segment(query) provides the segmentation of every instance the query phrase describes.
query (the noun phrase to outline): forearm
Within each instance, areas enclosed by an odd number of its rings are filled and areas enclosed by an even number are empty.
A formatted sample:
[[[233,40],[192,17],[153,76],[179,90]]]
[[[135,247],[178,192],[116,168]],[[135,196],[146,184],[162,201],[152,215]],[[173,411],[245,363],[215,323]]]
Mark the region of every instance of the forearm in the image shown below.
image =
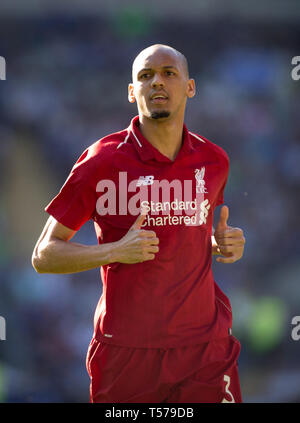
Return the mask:
[[[110,263],[115,260],[114,252],[115,252],[114,243],[110,243],[99,245],[88,246],[76,243],[64,241],[59,239],[54,239],[41,246],[34,252],[32,259],[33,266],[38,273],[75,273],[93,269]]]

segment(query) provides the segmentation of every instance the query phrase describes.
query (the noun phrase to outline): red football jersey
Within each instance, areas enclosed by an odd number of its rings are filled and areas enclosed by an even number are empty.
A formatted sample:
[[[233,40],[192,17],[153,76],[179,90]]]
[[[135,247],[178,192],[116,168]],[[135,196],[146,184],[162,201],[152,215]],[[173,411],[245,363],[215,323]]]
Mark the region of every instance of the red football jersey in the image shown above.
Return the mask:
[[[211,240],[214,208],[223,203],[223,192],[228,177],[229,163],[228,157],[224,150],[203,137],[190,132],[184,124],[182,146],[174,161],[161,154],[139,131],[139,119],[136,115],[127,129],[102,138],[85,150],[76,163],[61,190],[45,209],[50,214],[59,222],[76,231],[89,219],[93,219],[99,244],[116,241],[125,235],[136,219],[142,206],[148,213],[142,228],[155,231],[159,240],[159,250],[154,260],[133,264],[114,263],[101,267],[103,290],[95,314],[94,325],[96,338],[107,343],[129,347],[170,348],[197,344],[228,335],[232,322],[231,306],[227,297],[215,283],[211,267],[212,259],[212,249]]]

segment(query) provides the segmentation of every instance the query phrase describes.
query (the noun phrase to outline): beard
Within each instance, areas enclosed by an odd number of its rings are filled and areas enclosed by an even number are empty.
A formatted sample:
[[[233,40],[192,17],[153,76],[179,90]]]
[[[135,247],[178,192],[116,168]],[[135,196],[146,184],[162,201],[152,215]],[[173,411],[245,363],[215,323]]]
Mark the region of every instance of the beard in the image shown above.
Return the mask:
[[[171,112],[165,111],[153,111],[155,112],[151,112],[151,118],[156,120],[158,119],[165,118],[169,117],[170,113]]]

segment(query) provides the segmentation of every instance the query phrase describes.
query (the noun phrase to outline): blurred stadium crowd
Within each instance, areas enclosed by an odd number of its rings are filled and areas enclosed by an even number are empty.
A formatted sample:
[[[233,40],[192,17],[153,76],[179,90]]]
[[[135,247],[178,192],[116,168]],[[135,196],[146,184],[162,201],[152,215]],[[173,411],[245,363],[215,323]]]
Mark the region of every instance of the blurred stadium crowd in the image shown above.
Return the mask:
[[[113,17],[101,18],[55,15],[40,19],[0,19],[1,55],[7,59],[7,81],[0,81],[0,315],[6,318],[6,341],[0,341],[0,402],[88,402],[89,379],[85,369],[85,355],[92,333],[93,312],[101,292],[101,282],[98,270],[72,275],[37,275],[31,265],[31,253],[47,217],[43,209],[59,190],[75,161],[86,147],[106,134],[125,128],[133,116],[137,114],[136,106],[127,103],[127,85],[131,78],[131,63],[136,54],[145,47],[157,42],[171,45],[183,52],[189,60],[191,76],[196,80],[197,96],[188,103],[186,123],[190,129],[201,134],[225,149],[231,160],[230,176],[225,194],[225,202],[230,208],[229,224],[243,228],[247,240],[245,254],[241,261],[232,265],[214,264],[215,279],[232,301],[234,316],[234,334],[242,344],[240,363],[241,385],[245,402],[300,402],[299,361],[300,342],[291,340],[291,318],[300,314],[299,210],[300,206],[300,82],[291,79],[291,58],[299,54],[300,30],[292,25],[268,22],[251,23],[217,19],[210,22],[154,20],[141,12],[129,9]],[[96,244],[93,225],[88,222],[75,237],[76,242]]]

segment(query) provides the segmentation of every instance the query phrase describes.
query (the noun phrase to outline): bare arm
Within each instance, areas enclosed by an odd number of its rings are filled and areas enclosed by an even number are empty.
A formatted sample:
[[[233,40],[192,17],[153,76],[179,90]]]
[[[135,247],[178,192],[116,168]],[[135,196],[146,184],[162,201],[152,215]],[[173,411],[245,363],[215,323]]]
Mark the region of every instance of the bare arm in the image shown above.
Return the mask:
[[[140,229],[145,217],[141,214],[125,236],[116,242],[90,246],[76,243],[70,241],[76,232],[59,223],[52,217],[49,218],[35,247],[32,256],[32,264],[35,270],[39,273],[75,273],[93,269],[113,262],[130,263],[135,263],[154,259],[155,255],[158,251],[158,239],[154,231],[148,231]]]

